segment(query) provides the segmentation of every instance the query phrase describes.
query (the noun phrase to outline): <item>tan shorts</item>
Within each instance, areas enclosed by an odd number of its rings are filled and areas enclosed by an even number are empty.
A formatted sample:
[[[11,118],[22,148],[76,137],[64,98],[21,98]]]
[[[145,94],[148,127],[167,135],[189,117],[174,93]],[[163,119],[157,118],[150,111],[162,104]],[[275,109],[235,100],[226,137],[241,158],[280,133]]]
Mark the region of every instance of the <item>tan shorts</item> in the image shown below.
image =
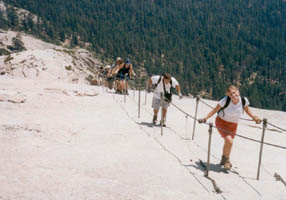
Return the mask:
[[[153,96],[152,104],[152,108],[156,110],[160,110],[159,109],[161,106],[161,100],[157,98],[154,98]],[[168,102],[164,101],[163,102],[163,108],[166,109],[168,108],[170,104]]]

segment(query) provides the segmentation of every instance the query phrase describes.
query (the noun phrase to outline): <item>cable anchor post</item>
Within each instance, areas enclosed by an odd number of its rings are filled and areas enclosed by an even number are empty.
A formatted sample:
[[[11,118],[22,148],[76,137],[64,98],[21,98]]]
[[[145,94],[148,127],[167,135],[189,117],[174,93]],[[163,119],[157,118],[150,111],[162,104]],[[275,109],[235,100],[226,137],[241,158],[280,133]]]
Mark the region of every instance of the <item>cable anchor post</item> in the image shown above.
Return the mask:
[[[148,78],[146,82],[145,85],[146,83],[145,88],[145,101],[144,105],[148,104],[147,103],[147,99],[148,87]]]
[[[141,89],[139,83],[138,86],[138,118],[140,118],[140,111],[141,97]]]
[[[195,117],[193,127],[192,140],[194,140],[195,130],[196,124],[197,114],[199,101],[200,99],[198,95],[196,98],[196,102]]]
[[[211,143],[212,135],[213,127],[213,123],[209,123],[209,131],[208,129],[209,134],[208,149],[207,165],[207,168],[205,172],[205,176],[208,177],[209,173],[210,165],[210,157],[211,151],[210,153],[211,149]]]
[[[257,174],[257,180],[259,180],[260,172],[261,165],[262,159],[263,146],[264,142],[265,132],[267,125],[267,119],[264,118],[263,121],[263,130],[262,132],[261,143],[259,157],[258,167]]]
[[[127,89],[127,76],[125,73],[124,78],[124,86],[123,90],[124,94],[124,103],[126,103],[126,99]]]
[[[164,120],[163,116],[164,118],[163,111],[164,101],[163,97],[163,93],[160,93],[160,97],[161,103],[160,101],[161,105],[161,124],[160,122],[161,126],[161,136],[163,136],[163,126]]]

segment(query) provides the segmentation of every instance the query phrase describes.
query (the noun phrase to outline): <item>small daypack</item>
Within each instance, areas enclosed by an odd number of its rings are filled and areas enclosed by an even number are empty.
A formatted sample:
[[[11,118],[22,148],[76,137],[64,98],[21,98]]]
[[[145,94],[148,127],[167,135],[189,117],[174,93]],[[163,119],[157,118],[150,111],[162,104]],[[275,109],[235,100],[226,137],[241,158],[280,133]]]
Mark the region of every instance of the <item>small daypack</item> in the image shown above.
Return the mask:
[[[228,95],[227,97],[225,105],[216,113],[219,114],[222,110],[223,113],[223,117],[224,115],[224,110],[230,103],[231,99]],[[244,111],[244,107],[246,103],[245,97],[241,97],[242,103],[243,113]]]
[[[165,102],[166,100],[169,104],[172,100],[172,95],[171,90],[169,94],[167,91],[166,92],[164,81],[163,84],[164,92]],[[162,77],[161,75],[158,81],[155,85],[155,89],[157,87],[160,82],[162,78]],[[172,87],[172,79],[170,79],[170,84]]]

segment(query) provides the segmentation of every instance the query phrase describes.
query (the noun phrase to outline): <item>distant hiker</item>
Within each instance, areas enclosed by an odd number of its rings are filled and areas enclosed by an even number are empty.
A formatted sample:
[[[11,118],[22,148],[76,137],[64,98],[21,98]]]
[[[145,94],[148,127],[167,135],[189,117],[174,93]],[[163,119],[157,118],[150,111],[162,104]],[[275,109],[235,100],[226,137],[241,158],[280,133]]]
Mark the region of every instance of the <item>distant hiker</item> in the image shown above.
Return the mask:
[[[117,76],[117,72],[120,67],[124,65],[124,63],[122,59],[123,58],[117,57],[115,62],[112,66],[108,74],[108,81],[115,81],[116,84],[115,85],[116,87],[114,88],[116,93],[120,93],[121,92],[118,87],[119,87],[119,82],[116,77]]]
[[[176,88],[178,95],[181,100],[182,96],[180,86],[177,80],[169,74],[167,73],[166,73],[161,76],[159,75],[155,75],[151,77],[148,81],[148,89],[149,93],[153,84],[155,86],[153,98],[152,103],[153,113],[154,111],[153,120],[153,124],[156,124],[157,120],[157,116],[159,109],[161,106],[161,92],[164,96],[163,101],[163,120],[162,118],[160,124],[163,123],[163,126],[166,126],[165,121],[166,123],[166,119],[167,109],[169,107],[171,100],[171,87]]]
[[[114,88],[113,87],[114,77],[112,75],[112,69],[110,65],[108,65],[105,67],[107,70],[107,72],[105,76],[105,86],[109,88],[110,89]]]
[[[122,64],[123,66],[123,60],[119,57],[117,57],[115,63],[110,67],[106,76],[106,87],[109,87],[107,88],[112,89],[114,86],[114,81],[116,81],[116,74],[118,69]],[[114,88],[117,92],[117,87],[115,88]],[[116,84],[117,86],[117,83]]]
[[[224,165],[225,170],[229,170],[232,166],[230,162],[230,155],[232,147],[234,137],[235,137],[240,117],[244,110],[257,124],[261,123],[261,119],[257,116],[253,115],[249,107],[249,100],[245,97],[241,97],[239,90],[236,86],[232,85],[227,88],[226,94],[227,96],[220,100],[217,105],[213,110],[209,112],[205,118],[199,119],[199,123],[207,123],[205,122],[217,112],[217,116],[215,122],[217,128],[219,133],[224,139],[223,153],[221,160],[220,165]]]
[[[100,85],[104,85],[105,79],[108,69],[102,66],[101,66],[98,71],[96,79],[97,80],[97,84]]]
[[[117,77],[118,83],[117,87],[119,91],[119,93],[124,94],[125,92],[128,96],[128,80],[130,80],[133,74],[133,67],[129,59],[126,59],[125,63],[117,68]]]

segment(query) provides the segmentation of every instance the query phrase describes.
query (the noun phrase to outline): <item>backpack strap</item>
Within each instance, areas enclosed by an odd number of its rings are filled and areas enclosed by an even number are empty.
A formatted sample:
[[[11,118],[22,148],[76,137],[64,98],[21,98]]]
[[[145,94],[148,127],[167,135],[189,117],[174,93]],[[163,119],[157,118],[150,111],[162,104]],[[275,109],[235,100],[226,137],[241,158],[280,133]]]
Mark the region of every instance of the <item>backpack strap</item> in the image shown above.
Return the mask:
[[[166,94],[166,90],[164,80],[163,83],[164,95]]]
[[[246,103],[246,101],[245,97],[241,97],[242,103],[242,107],[243,113],[244,115],[244,107]]]
[[[157,83],[153,85],[155,86],[155,89],[157,87],[160,82],[162,78],[162,77],[161,75]],[[171,77],[170,82],[171,88],[172,86],[172,79]],[[164,82],[163,83],[164,85]]]
[[[246,103],[245,97],[241,97],[242,101],[242,102],[243,110]]]
[[[226,102],[224,106],[217,112],[219,114],[222,110],[224,116],[224,110],[230,103],[231,99],[228,95],[226,101]]]
[[[162,78],[162,76],[160,76],[159,81],[158,79],[157,83],[154,84],[155,88],[157,88],[157,87],[160,82]]]

